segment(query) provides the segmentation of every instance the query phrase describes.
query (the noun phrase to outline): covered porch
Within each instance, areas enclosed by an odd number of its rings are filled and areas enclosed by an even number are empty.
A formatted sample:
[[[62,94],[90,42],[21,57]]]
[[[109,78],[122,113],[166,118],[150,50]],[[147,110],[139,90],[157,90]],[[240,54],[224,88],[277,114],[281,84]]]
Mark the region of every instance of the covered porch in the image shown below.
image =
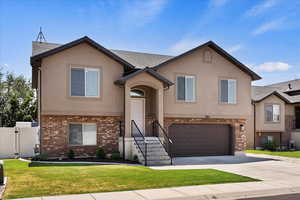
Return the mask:
[[[124,137],[119,141],[120,147],[120,152],[124,151],[124,155],[126,159],[131,159],[138,154],[139,149],[144,155],[146,150],[144,150],[145,140],[152,141],[157,147],[160,142],[162,146],[163,144],[159,137],[160,131],[156,128],[159,126],[161,130],[164,125],[164,110],[163,106],[164,102],[164,91],[174,84],[173,83],[150,68],[146,68],[132,73],[119,79],[115,83],[124,86],[124,119],[123,130]],[[138,149],[134,147],[138,145]]]

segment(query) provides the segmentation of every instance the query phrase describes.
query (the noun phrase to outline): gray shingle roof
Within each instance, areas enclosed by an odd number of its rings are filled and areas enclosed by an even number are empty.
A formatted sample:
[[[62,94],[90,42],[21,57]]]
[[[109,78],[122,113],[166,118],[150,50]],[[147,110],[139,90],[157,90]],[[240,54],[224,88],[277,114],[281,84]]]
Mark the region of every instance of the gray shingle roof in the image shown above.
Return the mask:
[[[252,100],[256,101],[260,101],[273,94],[276,95],[288,103],[300,103],[300,95],[291,96],[283,92],[283,91],[282,87],[268,86],[252,86]],[[275,85],[274,83],[273,85]]]
[[[269,85],[266,86],[275,87],[279,89],[279,90],[283,92],[288,91],[300,90],[300,79],[297,79],[293,80],[277,83]],[[288,85],[290,84],[292,89],[289,90],[289,86]]]
[[[152,54],[148,53],[143,53],[130,51],[118,50],[114,50],[110,49],[111,51],[117,55],[125,60],[138,68],[152,67],[157,65],[170,59],[174,57],[173,56],[167,55]]]

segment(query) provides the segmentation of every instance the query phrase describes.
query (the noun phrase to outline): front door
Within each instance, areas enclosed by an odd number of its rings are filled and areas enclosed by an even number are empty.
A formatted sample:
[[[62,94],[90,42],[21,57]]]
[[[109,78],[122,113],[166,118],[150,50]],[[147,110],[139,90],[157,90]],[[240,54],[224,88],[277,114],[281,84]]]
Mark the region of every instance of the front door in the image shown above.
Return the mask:
[[[131,98],[131,120],[134,120],[141,132],[145,135],[145,99],[143,98]]]
[[[296,129],[300,129],[300,107],[295,107],[295,111],[296,123]]]

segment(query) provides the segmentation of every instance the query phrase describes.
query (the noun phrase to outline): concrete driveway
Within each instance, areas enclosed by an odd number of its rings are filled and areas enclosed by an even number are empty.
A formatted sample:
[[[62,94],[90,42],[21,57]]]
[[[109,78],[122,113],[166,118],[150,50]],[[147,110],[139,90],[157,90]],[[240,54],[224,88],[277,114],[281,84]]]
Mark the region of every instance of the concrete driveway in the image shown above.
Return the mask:
[[[202,157],[188,157],[174,158],[174,166],[167,166],[151,167],[154,169],[170,170],[175,169],[215,169],[233,173],[254,178],[269,182],[270,181],[274,183],[291,185],[296,184],[300,185],[300,159],[278,157],[266,155],[246,154],[247,155],[229,156],[224,156]]]

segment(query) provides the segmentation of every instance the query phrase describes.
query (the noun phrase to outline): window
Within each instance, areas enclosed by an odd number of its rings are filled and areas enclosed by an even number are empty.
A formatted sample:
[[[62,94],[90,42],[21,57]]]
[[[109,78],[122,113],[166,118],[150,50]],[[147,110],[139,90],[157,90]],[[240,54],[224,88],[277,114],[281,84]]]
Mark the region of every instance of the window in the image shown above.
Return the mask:
[[[274,136],[262,136],[261,139],[261,144],[263,144],[270,143],[274,141]]]
[[[87,68],[71,68],[71,83],[70,81],[71,87],[71,96],[77,96],[94,97],[98,97],[99,95],[99,77],[100,72],[99,69]]]
[[[228,79],[226,80],[220,80],[220,102],[223,103],[232,104],[236,104],[237,100],[236,99],[236,95],[237,81],[233,79]]]
[[[145,97],[145,95],[144,91],[137,89],[133,89],[133,91],[132,89],[130,93],[131,97]]]
[[[96,145],[97,142],[96,137],[96,124],[70,124],[69,127],[69,144],[72,145]]]
[[[268,122],[279,122],[280,120],[280,105],[274,104],[269,104],[265,105],[265,120]]]
[[[178,76],[177,79],[177,100],[180,101],[191,102],[195,101],[195,76]]]

